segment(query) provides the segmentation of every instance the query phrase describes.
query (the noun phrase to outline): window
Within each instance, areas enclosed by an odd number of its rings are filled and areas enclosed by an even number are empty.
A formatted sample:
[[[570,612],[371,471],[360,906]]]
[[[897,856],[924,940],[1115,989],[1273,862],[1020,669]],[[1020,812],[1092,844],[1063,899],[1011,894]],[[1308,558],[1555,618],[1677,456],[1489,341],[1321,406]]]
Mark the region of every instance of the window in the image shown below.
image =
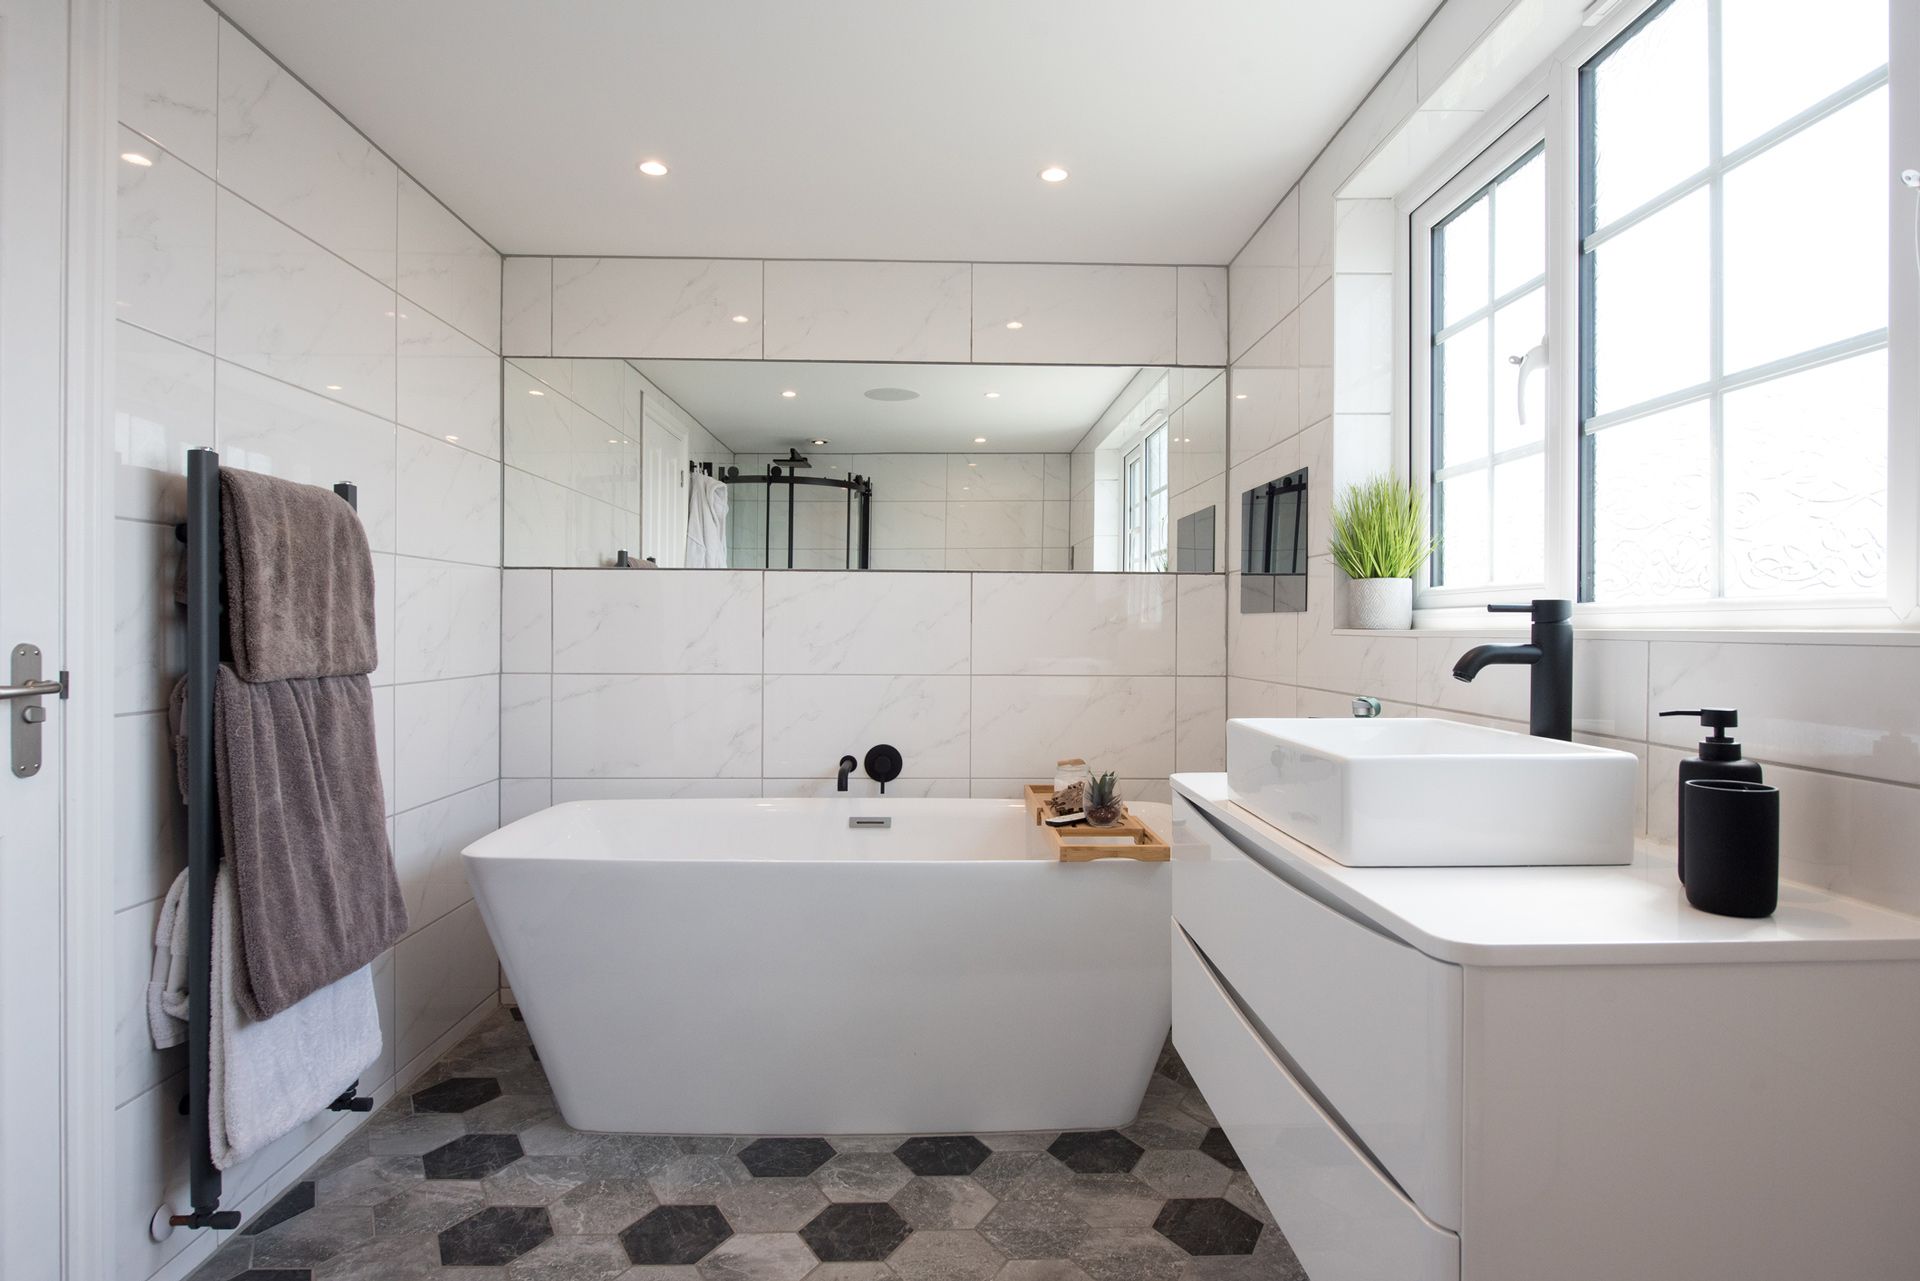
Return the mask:
[[[1889,0],[1833,0],[1812,20],[1795,0],[1660,0],[1628,9],[1563,52],[1537,83],[1538,105],[1475,156],[1409,198],[1412,457],[1440,543],[1418,603],[1430,607],[1552,594],[1631,611],[1854,604],[1888,600]]]
[[[1163,572],[1168,568],[1168,526],[1167,427],[1164,419],[1125,457],[1124,472],[1125,498],[1125,568],[1130,571]]]

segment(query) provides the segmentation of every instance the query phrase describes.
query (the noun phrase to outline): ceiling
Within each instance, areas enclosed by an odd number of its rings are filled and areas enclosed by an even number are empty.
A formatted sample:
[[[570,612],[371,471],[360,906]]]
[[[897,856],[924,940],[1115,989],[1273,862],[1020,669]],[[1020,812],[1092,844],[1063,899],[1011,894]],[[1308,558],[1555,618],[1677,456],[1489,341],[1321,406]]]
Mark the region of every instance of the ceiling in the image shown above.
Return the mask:
[[[343,0],[218,0],[218,5],[504,253],[1226,264],[1414,33],[1436,0],[808,0],[799,4],[730,0]],[[665,178],[640,177],[636,163],[654,157],[671,166]],[[1055,163],[1071,171],[1067,182],[1042,184],[1037,171]]]
[[[784,452],[789,446],[844,452],[1069,452],[1137,373],[1136,367],[1069,367],[636,360],[630,362],[731,450],[741,453]],[[912,390],[921,394],[910,401],[875,401],[864,393],[883,388]],[[813,447],[814,438],[826,438],[828,446]]]

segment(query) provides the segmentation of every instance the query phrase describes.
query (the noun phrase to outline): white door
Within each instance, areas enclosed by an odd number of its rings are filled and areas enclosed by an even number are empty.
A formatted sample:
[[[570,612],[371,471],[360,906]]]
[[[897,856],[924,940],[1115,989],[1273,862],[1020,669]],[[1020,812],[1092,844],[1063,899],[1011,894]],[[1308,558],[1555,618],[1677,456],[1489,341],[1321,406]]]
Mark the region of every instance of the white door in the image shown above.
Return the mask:
[[[644,406],[642,430],[642,556],[651,558],[661,567],[679,567],[685,565],[688,513],[689,446],[685,430],[649,405]]]
[[[101,1275],[109,1191],[101,1186],[111,1122],[111,1042],[106,1018],[104,949],[111,864],[108,827],[76,801],[112,766],[103,749],[113,688],[111,621],[97,593],[108,516],[106,399],[111,215],[108,74],[106,6],[86,1],[0,0],[0,686],[0,840],[0,1278],[47,1279]],[[86,699],[15,698],[15,650],[30,645],[46,679],[69,667]],[[31,743],[13,743],[22,725],[38,743],[39,765],[30,763]]]

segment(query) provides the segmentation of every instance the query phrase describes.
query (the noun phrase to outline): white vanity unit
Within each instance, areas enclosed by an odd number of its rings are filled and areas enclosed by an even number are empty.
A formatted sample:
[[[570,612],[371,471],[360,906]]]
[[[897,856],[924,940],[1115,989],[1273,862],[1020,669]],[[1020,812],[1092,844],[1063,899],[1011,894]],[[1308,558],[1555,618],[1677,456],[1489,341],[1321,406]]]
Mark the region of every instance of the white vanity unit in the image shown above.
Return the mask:
[[[1226,774],[1174,776],[1174,1041],[1313,1281],[1767,1281],[1821,1277],[1889,1281],[1920,1277],[1920,919],[1786,883],[1774,918],[1755,921],[1705,915],[1686,906],[1669,852],[1647,845],[1619,866],[1349,867],[1335,862],[1230,801]]]

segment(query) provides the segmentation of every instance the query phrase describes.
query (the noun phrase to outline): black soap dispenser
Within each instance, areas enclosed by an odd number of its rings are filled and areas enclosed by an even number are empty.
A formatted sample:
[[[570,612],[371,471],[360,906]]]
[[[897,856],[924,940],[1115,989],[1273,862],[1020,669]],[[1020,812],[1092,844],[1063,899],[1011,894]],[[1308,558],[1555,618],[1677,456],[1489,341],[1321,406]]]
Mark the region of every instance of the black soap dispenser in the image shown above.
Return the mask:
[[[1700,741],[1698,756],[1683,760],[1679,766],[1677,792],[1679,814],[1677,821],[1678,875],[1684,884],[1686,875],[1685,784],[1696,779],[1719,779],[1754,784],[1762,783],[1762,766],[1757,762],[1743,759],[1740,743],[1725,732],[1738,724],[1738,711],[1731,708],[1703,708],[1699,709],[1661,711],[1659,716],[1697,716],[1703,726],[1710,728],[1711,733]]]

